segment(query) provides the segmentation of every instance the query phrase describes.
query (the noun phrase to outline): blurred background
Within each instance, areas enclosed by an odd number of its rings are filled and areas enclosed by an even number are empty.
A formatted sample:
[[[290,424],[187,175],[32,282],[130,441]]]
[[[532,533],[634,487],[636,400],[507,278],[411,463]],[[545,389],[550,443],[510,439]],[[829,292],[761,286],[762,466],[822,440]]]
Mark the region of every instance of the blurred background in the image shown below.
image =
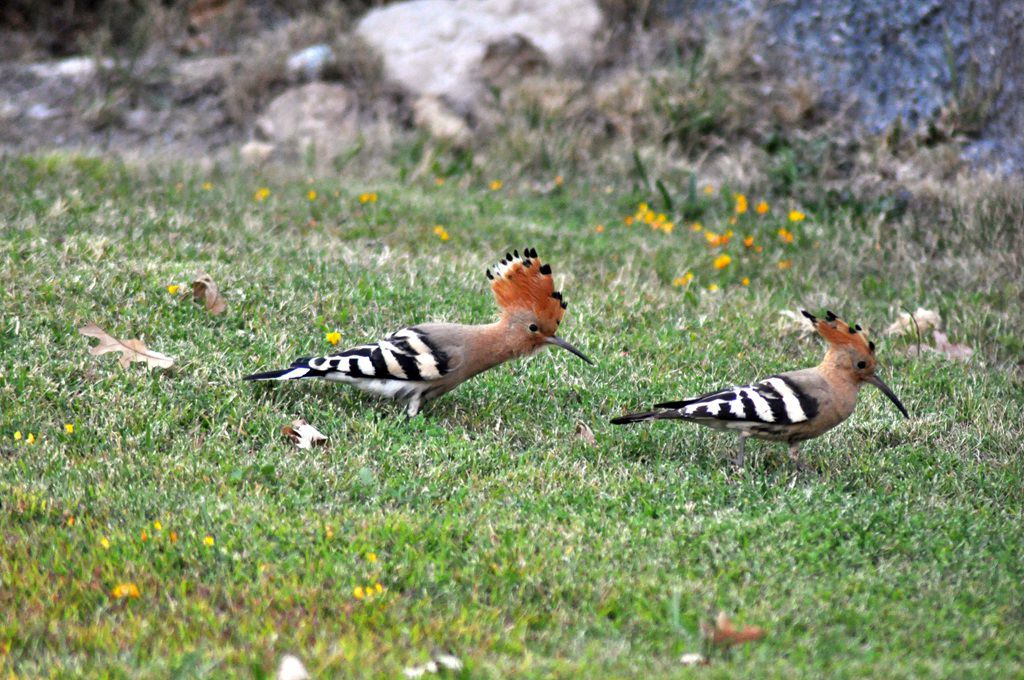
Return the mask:
[[[5,0],[0,11],[0,150],[16,153],[60,148],[212,163],[278,164],[307,171],[399,167],[409,175],[447,176],[501,168],[505,177],[596,172],[605,177],[636,172],[721,177],[766,190],[799,195],[803,187],[834,186],[857,194],[933,188],[968,170],[1014,175],[1024,167],[1024,3],[997,0],[941,1],[862,0],[855,3],[761,0],[630,2],[621,0],[114,0]]]

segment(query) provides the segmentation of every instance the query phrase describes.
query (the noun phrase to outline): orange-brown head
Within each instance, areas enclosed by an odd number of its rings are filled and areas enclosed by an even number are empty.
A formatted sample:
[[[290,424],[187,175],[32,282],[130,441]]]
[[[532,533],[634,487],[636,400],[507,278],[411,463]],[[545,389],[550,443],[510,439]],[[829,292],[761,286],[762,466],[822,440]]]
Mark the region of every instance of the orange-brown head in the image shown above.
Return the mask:
[[[555,291],[551,267],[541,262],[535,249],[526,248],[521,256],[518,250],[508,254],[494,267],[487,270],[487,277],[492,280],[491,287],[514,345],[521,348],[518,354],[530,354],[548,345],[555,345],[566,349],[589,363],[593,363],[576,348],[556,335],[567,305],[560,292]]]
[[[816,330],[829,344],[829,350],[822,364],[831,370],[841,372],[858,383],[867,382],[877,387],[892,401],[905,417],[909,417],[907,410],[893,392],[875,373],[877,366],[874,343],[868,340],[864,332],[858,324],[850,325],[840,319],[832,311],[827,311],[824,319],[818,317],[805,310],[801,310],[802,314],[809,319]]]

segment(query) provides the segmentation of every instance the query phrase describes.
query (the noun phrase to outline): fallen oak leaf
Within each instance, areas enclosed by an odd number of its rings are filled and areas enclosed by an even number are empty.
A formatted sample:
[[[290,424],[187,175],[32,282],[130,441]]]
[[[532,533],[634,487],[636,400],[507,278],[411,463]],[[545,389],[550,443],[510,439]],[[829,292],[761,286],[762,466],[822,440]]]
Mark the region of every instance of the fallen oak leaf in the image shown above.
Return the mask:
[[[594,446],[597,444],[595,436],[591,428],[585,423],[579,420],[576,425],[575,433],[575,437],[589,446]]]
[[[907,355],[913,357],[917,357],[927,353],[937,354],[951,360],[968,361],[975,351],[967,345],[950,343],[946,334],[937,330],[933,330],[933,338],[935,342],[935,347],[924,344],[916,344],[907,348]]]
[[[941,317],[937,312],[920,307],[912,314],[905,312],[901,312],[896,319],[884,332],[885,335],[904,335],[911,332],[923,332],[929,329],[938,329],[941,325]]]
[[[765,635],[765,630],[757,626],[744,626],[737,629],[724,611],[720,611],[714,623],[709,623],[702,621],[700,625],[702,634],[714,646],[726,648],[762,639]]]
[[[294,442],[299,449],[310,449],[314,446],[320,446],[325,445],[327,441],[327,437],[320,432],[313,426],[303,419],[300,418],[295,420],[289,425],[282,428],[282,433]]]
[[[224,313],[227,307],[226,300],[220,295],[219,288],[210,275],[200,271],[196,276],[196,278],[191,284],[194,300],[203,302],[205,307],[211,314],[216,315]]]
[[[94,337],[100,340],[100,344],[89,348],[89,353],[94,356],[99,356],[109,352],[121,352],[121,356],[118,361],[122,368],[128,368],[132,362],[145,362],[148,368],[170,368],[174,363],[174,359],[166,355],[148,349],[141,340],[133,339],[123,341],[111,336],[94,323],[89,323],[78,329],[79,334],[89,337]]]
[[[800,338],[814,334],[814,326],[808,323],[801,313],[791,310],[785,309],[777,311],[779,316],[776,326],[780,333],[787,335],[795,333],[799,334]]]
[[[950,343],[946,334],[935,329],[932,334],[935,341],[937,351],[944,355],[949,359],[956,360],[967,361],[973,354],[974,350],[970,347],[964,344],[960,344]]]

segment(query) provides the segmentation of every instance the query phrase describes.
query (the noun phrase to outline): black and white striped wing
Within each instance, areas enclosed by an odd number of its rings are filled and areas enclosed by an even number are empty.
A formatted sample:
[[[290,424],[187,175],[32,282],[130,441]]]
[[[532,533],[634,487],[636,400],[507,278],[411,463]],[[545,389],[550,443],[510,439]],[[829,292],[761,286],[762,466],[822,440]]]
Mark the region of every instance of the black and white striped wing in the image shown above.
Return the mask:
[[[425,335],[413,327],[400,330],[381,341],[352,348],[338,354],[306,360],[310,369],[323,372],[323,377],[329,379],[373,379],[419,381],[429,381],[439,379],[449,372],[448,357],[428,340]]]
[[[416,326],[397,331],[379,342],[357,346],[339,353],[326,356],[296,359],[290,368],[247,376],[247,380],[287,380],[303,378],[318,378],[348,382],[375,381],[433,381],[441,378],[451,371],[449,355],[438,347]]]
[[[728,428],[745,429],[785,427],[808,421],[818,414],[818,401],[785,376],[773,376],[755,384],[735,387],[686,400],[657,404],[656,408],[675,409],[680,418],[718,425]]]

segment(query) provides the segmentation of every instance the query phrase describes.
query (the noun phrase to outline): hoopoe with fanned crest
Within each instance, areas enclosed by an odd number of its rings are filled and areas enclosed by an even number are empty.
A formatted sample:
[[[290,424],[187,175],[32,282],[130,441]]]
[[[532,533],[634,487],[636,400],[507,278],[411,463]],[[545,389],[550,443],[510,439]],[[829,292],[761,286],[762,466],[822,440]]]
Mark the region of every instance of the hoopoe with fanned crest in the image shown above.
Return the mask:
[[[551,266],[541,262],[535,249],[526,248],[521,256],[518,250],[508,254],[492,269],[486,271],[501,314],[495,323],[480,325],[426,323],[401,329],[378,342],[358,346],[329,356],[296,359],[289,368],[248,375],[245,380],[288,380],[306,378],[319,378],[350,384],[369,393],[405,402],[409,418],[415,416],[424,402],[441,396],[474,376],[509,360],[533,354],[551,345],[568,350],[588,363],[593,363],[578,349],[555,334],[568,305],[559,291],[555,291]]]
[[[777,374],[754,384],[733,387],[682,400],[657,404],[652,411],[627,415],[610,420],[614,424],[628,424],[652,420],[685,420],[721,430],[734,431],[739,434],[739,450],[734,462],[739,466],[743,465],[745,442],[748,437],[788,443],[790,457],[798,464],[797,450],[799,442],[818,437],[847,419],[853,413],[860,387],[866,383],[876,386],[892,401],[905,417],[909,417],[906,409],[894,393],[876,374],[875,344],[868,340],[859,325],[850,326],[829,311],[822,320],[806,310],[800,310],[829,345],[825,358],[817,367]]]

